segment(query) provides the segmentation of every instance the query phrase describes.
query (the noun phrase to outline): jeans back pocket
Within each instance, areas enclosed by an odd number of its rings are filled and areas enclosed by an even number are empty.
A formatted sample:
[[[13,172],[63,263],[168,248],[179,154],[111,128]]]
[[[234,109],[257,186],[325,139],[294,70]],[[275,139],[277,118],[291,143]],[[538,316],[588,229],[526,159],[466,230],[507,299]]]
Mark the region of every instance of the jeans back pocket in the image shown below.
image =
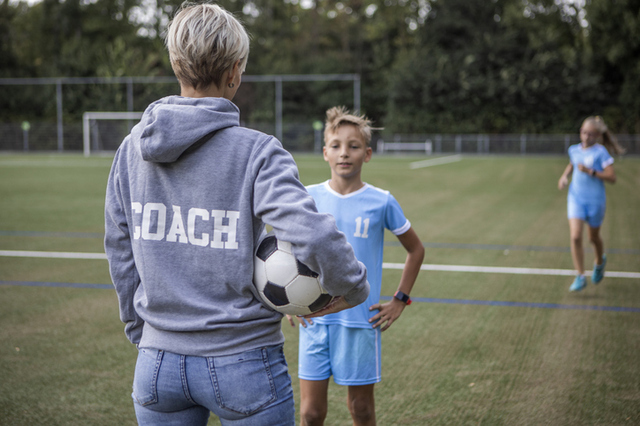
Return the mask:
[[[263,407],[277,400],[276,386],[272,377],[267,348],[263,348],[229,356],[208,358],[211,376],[217,401],[221,408],[244,415],[249,415],[258,411]]]
[[[164,351],[152,349],[140,349],[138,355],[135,370],[133,385],[133,396],[141,406],[147,406],[158,402],[157,384],[158,374],[162,361]]]

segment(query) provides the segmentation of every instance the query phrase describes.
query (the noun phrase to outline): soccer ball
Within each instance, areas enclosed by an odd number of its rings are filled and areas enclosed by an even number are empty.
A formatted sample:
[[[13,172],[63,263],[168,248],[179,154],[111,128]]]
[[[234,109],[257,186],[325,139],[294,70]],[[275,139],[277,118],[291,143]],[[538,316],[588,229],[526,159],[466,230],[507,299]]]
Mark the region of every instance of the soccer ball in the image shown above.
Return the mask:
[[[318,278],[318,274],[296,259],[289,242],[278,240],[271,232],[259,244],[254,261],[254,282],[264,303],[269,307],[283,314],[296,315],[306,315],[318,311],[327,305],[333,298],[323,288]]]

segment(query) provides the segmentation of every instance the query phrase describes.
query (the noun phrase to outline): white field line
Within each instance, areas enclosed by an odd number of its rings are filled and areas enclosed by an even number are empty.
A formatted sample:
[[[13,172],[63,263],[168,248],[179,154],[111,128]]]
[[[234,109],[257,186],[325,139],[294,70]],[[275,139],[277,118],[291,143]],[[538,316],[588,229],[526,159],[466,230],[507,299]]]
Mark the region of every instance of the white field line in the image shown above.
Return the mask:
[[[561,269],[522,268],[506,267],[491,267],[475,266],[453,265],[443,265],[423,264],[420,270],[455,272],[467,272],[486,273],[509,274],[540,275],[571,276],[577,275],[575,270]],[[631,278],[640,279],[640,273],[636,272],[626,272],[606,271],[605,274],[608,277],[623,278]],[[383,263],[383,268],[388,269],[403,269],[405,264],[395,263]],[[589,275],[592,271],[585,271]]]
[[[504,267],[464,266],[466,265],[445,265],[423,264],[421,270],[452,272],[467,272],[486,273],[509,274],[538,275],[572,276],[576,274],[576,270],[560,269],[524,268]],[[0,257],[20,257],[43,258],[84,259],[88,259],[107,260],[106,254],[102,253],[55,252],[29,251],[20,251],[0,250]],[[640,279],[640,273],[636,272],[628,272],[606,271],[606,276],[614,278],[625,278]],[[383,269],[403,269],[405,264],[397,263],[383,263]],[[586,271],[589,275],[592,271]]]
[[[90,253],[68,252],[54,252],[32,251],[22,251],[0,250],[0,256],[7,257],[19,257],[42,258],[53,258],[76,259],[93,259],[106,260],[107,258],[105,253]]]
[[[462,160],[462,155],[458,154],[455,155],[424,160],[410,163],[410,169],[422,168],[444,164],[460,161]]]
[[[14,161],[10,160],[0,160],[0,167],[52,167],[56,168],[67,167],[92,168],[98,167],[103,168],[107,168],[111,167],[111,163],[103,162],[84,162],[86,163],[71,161],[61,161],[33,160],[18,160]],[[100,154],[95,154],[95,158],[103,158],[98,155]]]

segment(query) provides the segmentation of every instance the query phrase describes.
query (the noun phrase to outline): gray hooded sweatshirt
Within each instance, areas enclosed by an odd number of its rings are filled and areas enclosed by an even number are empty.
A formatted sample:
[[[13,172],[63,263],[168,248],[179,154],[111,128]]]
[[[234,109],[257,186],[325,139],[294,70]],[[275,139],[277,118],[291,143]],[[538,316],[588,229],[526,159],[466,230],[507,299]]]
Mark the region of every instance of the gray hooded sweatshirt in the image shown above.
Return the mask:
[[[283,343],[280,314],[263,305],[252,282],[254,251],[268,223],[278,238],[291,242],[296,256],[320,275],[326,290],[334,296],[343,295],[351,305],[362,303],[370,292],[365,267],[355,259],[352,249],[330,215],[318,213],[313,200],[299,181],[297,167],[291,156],[274,137],[239,126],[239,109],[231,102],[222,98],[190,98],[171,96],[151,104],[116,153],[108,181],[105,208],[105,250],[109,260],[110,272],[119,300],[120,313],[128,340],[142,348],[153,348],[186,355],[220,356]]]

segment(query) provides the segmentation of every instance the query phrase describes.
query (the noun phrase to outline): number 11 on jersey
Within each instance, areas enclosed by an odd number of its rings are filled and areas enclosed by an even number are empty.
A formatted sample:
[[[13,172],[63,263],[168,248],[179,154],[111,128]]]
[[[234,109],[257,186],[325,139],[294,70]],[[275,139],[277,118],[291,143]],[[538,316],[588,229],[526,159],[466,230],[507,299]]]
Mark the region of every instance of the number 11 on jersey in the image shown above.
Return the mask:
[[[365,218],[363,222],[362,217],[357,217],[356,220],[356,231],[354,234],[355,237],[366,238],[368,238],[368,231],[370,219],[369,218]],[[364,224],[364,229],[362,229],[362,228]]]

